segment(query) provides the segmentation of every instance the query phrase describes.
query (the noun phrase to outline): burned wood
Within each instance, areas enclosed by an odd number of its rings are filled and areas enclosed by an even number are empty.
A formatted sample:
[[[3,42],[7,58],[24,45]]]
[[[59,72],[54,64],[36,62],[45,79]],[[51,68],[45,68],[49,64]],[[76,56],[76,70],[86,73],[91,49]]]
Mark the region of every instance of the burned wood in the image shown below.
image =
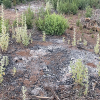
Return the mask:
[[[51,91],[51,92],[56,99],[56,100],[60,100],[60,99],[57,95],[53,89],[54,88],[52,88],[48,86],[46,88],[44,85],[44,89]]]

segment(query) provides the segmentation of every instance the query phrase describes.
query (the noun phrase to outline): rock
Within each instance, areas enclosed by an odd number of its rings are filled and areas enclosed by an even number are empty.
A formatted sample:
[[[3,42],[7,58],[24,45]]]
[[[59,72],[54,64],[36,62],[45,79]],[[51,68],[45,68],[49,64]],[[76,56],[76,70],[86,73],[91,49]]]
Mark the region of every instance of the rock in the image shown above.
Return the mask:
[[[80,49],[85,49],[84,45],[82,43],[78,43],[80,44],[77,44],[77,48]]]
[[[98,30],[97,29],[97,27],[94,26],[90,28],[93,30],[94,31]]]
[[[71,30],[73,30],[73,26],[72,26],[68,28]]]
[[[85,18],[85,22],[90,22],[91,18]]]
[[[97,27],[97,32],[100,32],[100,27]]]
[[[37,95],[36,96],[41,94],[39,93],[44,91],[39,87],[37,87],[31,91],[32,96],[33,95]]]
[[[83,25],[83,28],[87,28],[87,26],[85,25]]]
[[[16,57],[12,60],[17,63],[19,59],[20,58]]]

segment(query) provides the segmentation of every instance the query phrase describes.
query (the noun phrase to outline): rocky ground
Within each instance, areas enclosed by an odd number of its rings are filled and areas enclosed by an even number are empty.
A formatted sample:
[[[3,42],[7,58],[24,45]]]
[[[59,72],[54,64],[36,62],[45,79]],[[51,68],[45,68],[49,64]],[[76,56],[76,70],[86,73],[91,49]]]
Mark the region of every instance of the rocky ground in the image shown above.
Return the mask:
[[[96,36],[98,33],[92,30],[94,37],[95,38],[91,38],[91,34],[88,34],[89,30],[85,29],[79,30],[79,27],[76,26],[76,20],[74,19],[78,19],[78,15],[74,15],[72,16],[66,15],[65,17],[69,19],[71,29],[66,30],[66,32],[61,36],[46,36],[46,40],[44,43],[42,40],[42,33],[35,28],[35,27],[31,30],[27,30],[32,33],[32,38],[33,42],[26,48],[22,44],[18,44],[13,40],[10,41],[8,50],[6,53],[0,52],[2,56],[6,56],[5,55],[9,57],[9,65],[7,66],[3,66],[6,68],[3,82],[0,86],[0,99],[3,100],[22,100],[22,91],[21,89],[23,85],[27,89],[26,94],[26,100],[100,100],[100,78],[98,75],[97,69],[97,65],[98,65],[100,60],[99,55],[94,54],[94,46],[96,42]],[[82,59],[83,64],[88,68],[89,72],[88,71],[89,77],[89,88],[87,96],[86,97],[83,93],[84,89],[83,87],[82,89],[80,85],[75,86],[73,78],[72,80],[72,75],[70,72],[71,68],[70,67],[70,61],[74,62],[73,63],[77,60],[75,59]],[[74,48],[71,43],[73,39],[73,28],[76,28],[76,37],[77,41],[81,37],[82,39]],[[14,9],[8,9],[4,11],[6,13],[5,17],[7,17],[7,13],[11,17],[12,15],[15,20],[15,16],[13,16],[15,13]],[[15,6],[19,10],[19,14],[24,10],[26,9],[26,5]],[[83,39],[87,39],[87,46],[83,46]],[[14,76],[13,74],[13,69],[15,66],[16,70],[16,72]],[[65,37],[65,41],[63,41],[63,37]],[[80,11],[80,13],[84,14],[85,13]],[[68,45],[68,40],[70,40],[70,42]],[[84,36],[81,34],[84,33]],[[34,2],[32,6],[34,6]],[[37,3],[36,6],[37,8]]]

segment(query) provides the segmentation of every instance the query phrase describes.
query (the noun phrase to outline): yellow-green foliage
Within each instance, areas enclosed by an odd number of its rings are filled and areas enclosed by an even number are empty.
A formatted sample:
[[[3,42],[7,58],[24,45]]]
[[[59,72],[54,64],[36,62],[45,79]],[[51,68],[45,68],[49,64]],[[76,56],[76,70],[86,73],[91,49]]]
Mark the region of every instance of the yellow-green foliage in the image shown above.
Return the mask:
[[[65,37],[63,37],[63,42],[65,42]]]
[[[26,18],[23,14],[22,12],[22,26],[20,28],[18,25],[18,14],[17,17],[17,27],[15,31],[16,31],[16,37],[15,35],[16,39],[16,42],[21,43],[21,42],[25,45],[23,46],[28,46],[26,45],[30,44],[31,36],[31,34],[28,35],[27,31]]]
[[[3,57],[0,62],[0,83],[2,83],[3,79],[3,75],[5,75],[5,74],[4,70],[5,72],[5,68],[3,68],[5,64],[6,67],[9,63],[8,61],[8,57],[7,56],[3,56]]]
[[[98,54],[99,52],[99,33],[97,36],[97,42],[95,47],[94,48],[95,53]]]
[[[28,90],[23,86],[22,87],[22,91],[23,97],[22,95],[23,100],[27,99],[26,98],[26,94],[24,93]]]
[[[25,45],[23,46],[28,46],[26,45],[30,44],[31,36],[31,34],[28,35],[27,32],[26,19],[26,15],[25,17],[22,13],[23,19],[22,23],[23,21],[22,26],[22,34],[21,32],[22,43]]]
[[[22,42],[21,41],[21,31],[22,33],[21,27],[18,26],[18,14],[16,10],[17,19],[17,23],[15,24],[17,24],[17,28],[15,30],[16,34],[15,35],[17,44],[18,43]]]
[[[13,76],[14,76],[16,72],[16,68],[14,66],[13,68]]]
[[[87,44],[87,41],[85,39],[83,43],[86,47]]]
[[[84,67],[84,66],[81,59],[77,59],[75,63],[73,64],[72,65],[72,61],[70,65],[71,69],[72,77],[75,81],[75,83],[82,85],[85,85],[86,89],[84,93],[85,94],[87,94],[88,86],[88,69]],[[85,84],[82,83],[85,82]]]
[[[2,26],[1,24],[2,33],[0,35],[0,45],[2,49],[2,51],[7,51],[8,46],[9,42],[9,35],[6,30],[6,27],[4,22],[5,22],[4,17],[4,13],[3,9],[4,11],[3,6],[2,4],[2,17],[1,15],[2,21]]]
[[[45,41],[46,35],[44,30],[43,33],[43,41]]]
[[[97,68],[99,76],[100,76],[100,64],[96,66],[98,67]],[[99,63],[100,63],[100,62],[99,61]]]
[[[76,46],[76,34],[75,29],[74,27],[74,32],[72,44],[74,46]]]

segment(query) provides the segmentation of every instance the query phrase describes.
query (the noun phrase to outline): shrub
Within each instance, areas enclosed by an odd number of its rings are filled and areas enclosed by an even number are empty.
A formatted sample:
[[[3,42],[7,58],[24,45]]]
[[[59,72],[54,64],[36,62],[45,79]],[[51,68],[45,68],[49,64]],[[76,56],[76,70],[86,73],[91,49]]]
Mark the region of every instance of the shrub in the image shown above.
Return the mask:
[[[1,19],[1,28],[0,41],[0,46],[2,50],[3,51],[7,51],[8,46],[9,42],[9,34],[7,33],[7,29],[5,23],[4,14],[3,10],[3,6],[2,4],[2,8]]]
[[[37,15],[35,19],[35,23],[38,29],[38,30],[42,30],[43,32],[44,28],[44,19],[47,14],[47,10],[46,12],[42,6],[39,10],[39,13],[38,11]],[[49,12],[49,14],[50,14],[50,13]]]
[[[68,27],[68,23],[66,19],[61,15],[56,15],[55,13],[51,15],[47,15],[45,18],[44,27],[44,31],[47,33],[45,34],[56,35],[62,35],[67,27]]]
[[[88,88],[88,69],[84,67],[84,66],[81,59],[77,59],[75,63],[76,64],[72,64],[72,61],[70,67],[71,67],[72,77],[75,81],[75,83],[79,84],[83,86],[85,85],[86,88],[84,94],[87,94]],[[85,82],[85,84],[82,83]]]
[[[2,1],[4,0],[0,0],[0,4],[2,4]]]
[[[80,22],[79,18],[76,22],[76,24],[79,28],[80,24]]]
[[[34,14],[30,7],[29,5],[29,7],[25,13],[24,15],[26,16],[26,20],[27,28],[30,29],[33,27],[33,22]]]
[[[87,5],[86,10],[85,16],[87,17],[91,17],[92,13],[92,11],[93,9],[89,7],[91,6],[88,6]]]
[[[57,10],[59,13],[63,13],[68,14],[66,13],[71,14],[76,14],[78,10],[78,9],[77,5],[73,2],[74,3],[66,2],[65,3],[61,1],[62,2],[58,2],[57,6]]]
[[[91,7],[96,7],[98,5],[99,1],[100,0],[87,0],[87,4]]]
[[[9,8],[11,8],[11,0],[3,0],[3,3],[6,9]]]
[[[99,33],[97,36],[97,42],[94,48],[95,53],[98,54],[99,52]]]
[[[68,27],[68,21],[61,15],[56,15],[55,13],[51,15],[49,14],[47,15],[43,18],[39,17],[39,18],[36,22],[36,26],[37,26],[39,30],[45,31],[46,34],[55,35],[62,35],[67,27]]]

